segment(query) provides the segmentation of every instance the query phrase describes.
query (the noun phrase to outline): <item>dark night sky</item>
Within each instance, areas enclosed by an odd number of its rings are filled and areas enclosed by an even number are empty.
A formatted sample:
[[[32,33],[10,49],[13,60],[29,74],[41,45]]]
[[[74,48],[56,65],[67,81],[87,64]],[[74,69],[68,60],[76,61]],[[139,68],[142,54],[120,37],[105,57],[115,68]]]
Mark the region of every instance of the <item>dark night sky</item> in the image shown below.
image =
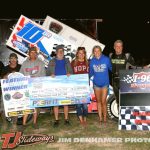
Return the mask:
[[[129,52],[135,57],[136,61],[142,61],[144,60],[149,62],[141,62],[144,63],[150,63],[150,41],[149,43],[150,35],[150,26],[149,19],[143,18],[134,19],[129,18],[115,19],[108,19],[108,20],[104,18],[102,23],[99,23],[98,28],[100,41],[106,45],[105,51],[107,53],[113,49],[113,44],[116,39],[119,39],[123,40],[124,44],[124,50],[127,52]]]
[[[150,12],[149,5],[143,1],[143,3],[136,1],[129,2],[125,1],[125,2],[113,0],[110,4],[110,1],[104,3],[104,2],[100,0],[94,1],[96,0],[90,1],[68,1],[62,0],[64,1],[47,1],[35,2],[35,5],[31,5],[28,1],[22,4],[16,2],[10,1],[9,4],[12,8],[6,9],[0,9],[0,18],[2,19],[6,18],[9,19],[14,18],[18,19],[20,16],[22,14],[29,18],[33,18],[44,19],[48,15],[56,19],[66,18],[67,19],[86,19],[84,18],[92,19],[96,18],[99,19],[103,19],[103,23],[98,23],[98,34],[100,42],[106,45],[105,52],[106,54],[113,50],[113,42],[117,39],[122,39],[124,42],[124,49],[129,52],[135,57],[136,61],[141,61],[146,60],[148,61],[144,63],[150,63],[149,54],[150,56],[150,41],[149,43],[150,35]],[[6,4],[2,4],[4,8],[7,6],[8,2]]]

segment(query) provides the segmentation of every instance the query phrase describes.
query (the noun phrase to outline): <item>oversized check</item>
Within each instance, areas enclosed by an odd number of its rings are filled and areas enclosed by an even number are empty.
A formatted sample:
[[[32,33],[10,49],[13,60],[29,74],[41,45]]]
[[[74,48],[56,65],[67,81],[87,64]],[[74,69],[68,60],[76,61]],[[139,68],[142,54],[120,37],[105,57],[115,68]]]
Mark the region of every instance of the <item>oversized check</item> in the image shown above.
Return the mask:
[[[88,74],[82,74],[80,75],[70,75],[68,78],[66,75],[53,77],[46,77],[30,78],[29,81],[30,105],[32,107],[43,107],[52,106],[65,105],[69,105],[85,103],[90,103],[90,94],[89,79]]]

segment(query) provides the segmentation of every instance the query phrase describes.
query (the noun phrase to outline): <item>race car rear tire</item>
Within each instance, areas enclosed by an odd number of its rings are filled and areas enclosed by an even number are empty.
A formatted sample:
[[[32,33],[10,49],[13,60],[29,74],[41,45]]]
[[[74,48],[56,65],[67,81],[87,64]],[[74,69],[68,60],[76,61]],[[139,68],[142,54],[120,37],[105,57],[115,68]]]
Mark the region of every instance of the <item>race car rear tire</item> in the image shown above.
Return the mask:
[[[107,102],[107,109],[108,117],[115,121],[118,121],[119,115],[118,116],[118,111],[116,99],[114,94],[112,95],[110,95]]]

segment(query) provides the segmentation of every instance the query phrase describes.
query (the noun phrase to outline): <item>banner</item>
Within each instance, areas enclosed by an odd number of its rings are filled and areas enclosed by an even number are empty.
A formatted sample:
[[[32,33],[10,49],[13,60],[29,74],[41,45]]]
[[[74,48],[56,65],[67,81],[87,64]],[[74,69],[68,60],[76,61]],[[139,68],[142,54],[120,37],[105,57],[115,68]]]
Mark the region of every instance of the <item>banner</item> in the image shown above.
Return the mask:
[[[89,59],[92,53],[92,50],[95,45],[99,45],[102,49],[103,50],[105,46],[104,44],[100,43],[100,42],[95,40],[80,32],[72,28],[57,20],[49,16],[47,16],[42,26],[50,31],[59,35],[66,39],[66,40],[74,45],[76,45],[76,47],[85,47],[87,52],[87,55],[88,59]],[[71,54],[71,53],[75,55],[76,50],[74,51],[70,51],[70,53],[68,50],[68,54],[69,53]]]
[[[68,77],[65,75],[61,76],[57,76],[53,78],[52,77],[48,77],[30,78],[29,81],[29,85],[30,97],[31,107],[45,107],[50,106],[67,105],[71,105],[85,103],[90,103],[90,89],[89,85],[88,74],[82,74],[80,75],[71,75]]]
[[[123,72],[122,70],[121,75],[121,80],[120,78],[121,85],[120,87],[121,93],[149,93],[150,91],[150,71],[148,70],[144,70],[138,69],[136,70],[132,70],[127,72],[125,71]]]
[[[8,76],[8,79],[1,79],[2,98],[3,100],[5,112],[6,117],[22,115],[26,113],[32,113],[34,109],[30,110],[30,101],[29,97],[28,82],[29,77],[26,77],[21,74],[16,72],[17,73],[13,73]]]
[[[150,130],[150,69],[143,69],[145,70],[139,69],[132,69],[130,70],[121,70],[120,73],[120,105],[119,124],[119,130],[125,129],[126,130]]]
[[[8,40],[6,44],[8,46],[12,48],[26,56],[28,56],[28,48],[34,46],[38,47],[39,51],[37,52],[39,53],[38,57],[42,59],[45,63],[46,67],[48,65],[49,61],[51,58],[51,52],[56,49],[55,48],[58,44],[62,44],[64,45],[66,50],[68,51],[72,51],[76,50],[76,46],[75,46],[69,42],[59,35],[51,31],[44,28],[44,27],[37,23],[22,15],[21,15]]]

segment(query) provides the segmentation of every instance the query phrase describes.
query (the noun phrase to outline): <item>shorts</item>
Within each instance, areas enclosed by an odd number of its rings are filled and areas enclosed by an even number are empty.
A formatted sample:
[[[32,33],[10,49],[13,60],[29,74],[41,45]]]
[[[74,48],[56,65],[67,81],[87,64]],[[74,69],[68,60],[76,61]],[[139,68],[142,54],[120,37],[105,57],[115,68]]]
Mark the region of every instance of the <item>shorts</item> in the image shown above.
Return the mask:
[[[99,89],[103,88],[107,88],[108,90],[109,85],[99,86],[98,86],[94,84],[93,83],[93,88],[99,88]]]

